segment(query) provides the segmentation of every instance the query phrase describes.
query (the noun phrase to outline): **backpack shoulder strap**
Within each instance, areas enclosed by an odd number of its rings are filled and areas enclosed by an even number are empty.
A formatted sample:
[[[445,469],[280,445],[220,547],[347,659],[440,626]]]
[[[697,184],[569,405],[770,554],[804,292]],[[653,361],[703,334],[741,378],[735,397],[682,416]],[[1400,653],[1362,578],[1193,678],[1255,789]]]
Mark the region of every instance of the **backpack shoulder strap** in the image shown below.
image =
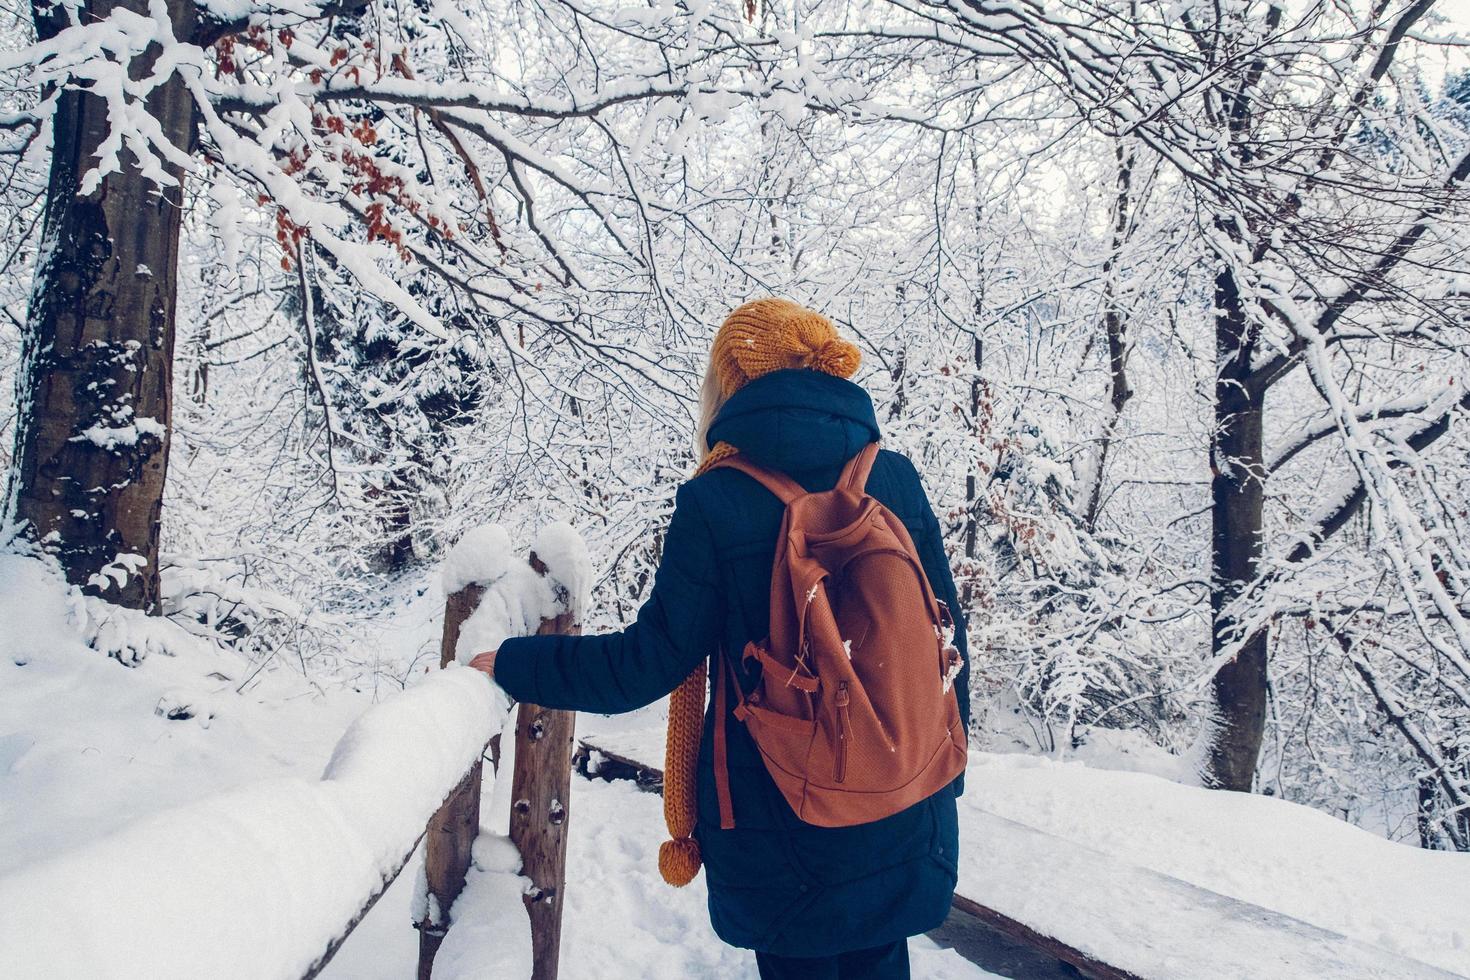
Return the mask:
[[[879,443],[875,441],[867,445],[848,462],[838,482],[840,488],[860,493],[864,490],[879,448]]]
[[[794,500],[807,494],[803,487],[787,475],[757,465],[741,454],[738,454],[718,461],[710,466],[711,470],[718,468],[731,468],[744,473],[756,480],[781,500],[783,504],[789,504]]]
[[[714,716],[713,749],[713,763],[716,793],[721,829],[729,830],[735,827],[732,799],[729,783],[726,728],[728,709],[728,688],[733,685],[737,708],[743,708],[745,704],[743,693],[735,676],[733,664],[723,649],[717,649],[714,655],[722,663],[716,667]]]

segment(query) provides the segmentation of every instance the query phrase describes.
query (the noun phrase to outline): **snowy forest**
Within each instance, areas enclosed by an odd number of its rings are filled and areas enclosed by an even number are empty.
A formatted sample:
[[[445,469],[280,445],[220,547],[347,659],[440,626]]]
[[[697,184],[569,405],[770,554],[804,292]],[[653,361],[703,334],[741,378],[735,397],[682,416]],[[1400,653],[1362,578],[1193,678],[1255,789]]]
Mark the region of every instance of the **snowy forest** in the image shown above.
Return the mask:
[[[887,447],[912,458],[935,505],[968,624],[974,749],[1151,772],[1188,785],[1281,798],[1411,849],[1470,852],[1470,12],[1453,0],[649,0],[39,0],[0,11],[0,309],[0,459],[6,472],[0,543],[0,793],[2,871],[58,812],[89,805],[65,768],[6,781],[5,768],[73,718],[100,745],[146,722],[215,744],[158,764],[210,768],[234,752],[287,753],[291,738],[330,742],[365,704],[392,698],[438,664],[438,625],[400,636],[393,625],[442,613],[439,570],[457,540],[491,522],[521,541],[556,519],[580,532],[592,561],[585,630],[621,629],[647,597],[677,490],[699,462],[691,438],[712,336],[729,310],[756,296],[786,296],[825,314],[859,347]],[[153,805],[114,778],[87,833],[192,797],[177,769]],[[55,621],[91,664],[44,667]],[[151,684],[143,716],[124,719],[110,691]],[[314,716],[271,733],[274,706]]]

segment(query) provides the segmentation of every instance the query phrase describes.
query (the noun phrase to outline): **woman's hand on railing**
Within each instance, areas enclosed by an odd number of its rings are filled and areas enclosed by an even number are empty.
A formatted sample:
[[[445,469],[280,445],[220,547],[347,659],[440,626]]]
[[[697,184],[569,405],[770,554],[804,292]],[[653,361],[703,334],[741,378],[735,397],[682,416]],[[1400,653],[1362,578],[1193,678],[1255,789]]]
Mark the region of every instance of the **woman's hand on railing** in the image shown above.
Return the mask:
[[[493,680],[494,678],[494,667],[497,651],[490,651],[478,654],[469,662],[469,666],[474,669],[482,671]]]

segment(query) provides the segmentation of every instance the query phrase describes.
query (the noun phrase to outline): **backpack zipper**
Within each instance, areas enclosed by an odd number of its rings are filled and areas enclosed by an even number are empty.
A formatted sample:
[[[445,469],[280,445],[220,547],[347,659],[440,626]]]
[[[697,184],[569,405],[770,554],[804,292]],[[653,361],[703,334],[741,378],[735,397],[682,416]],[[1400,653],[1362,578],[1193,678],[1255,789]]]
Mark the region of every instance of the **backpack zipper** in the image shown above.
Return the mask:
[[[835,703],[837,707],[838,739],[834,777],[836,782],[841,783],[845,780],[850,722],[849,713],[850,696],[848,690],[848,683],[844,681],[839,683],[835,698]]]

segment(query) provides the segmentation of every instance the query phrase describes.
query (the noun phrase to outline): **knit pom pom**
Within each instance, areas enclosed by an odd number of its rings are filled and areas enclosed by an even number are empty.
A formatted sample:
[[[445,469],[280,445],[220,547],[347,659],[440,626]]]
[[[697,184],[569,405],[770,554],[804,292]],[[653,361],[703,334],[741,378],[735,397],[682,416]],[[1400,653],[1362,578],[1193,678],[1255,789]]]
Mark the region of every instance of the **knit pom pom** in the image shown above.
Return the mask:
[[[826,341],[806,358],[807,366],[817,371],[844,378],[849,378],[856,372],[861,360],[861,353],[855,345],[840,338],[833,338]]]
[[[690,883],[698,873],[701,866],[700,850],[696,841],[691,838],[678,838],[665,841],[660,847],[659,856],[659,868],[662,876],[667,883],[676,887],[681,887]]]

